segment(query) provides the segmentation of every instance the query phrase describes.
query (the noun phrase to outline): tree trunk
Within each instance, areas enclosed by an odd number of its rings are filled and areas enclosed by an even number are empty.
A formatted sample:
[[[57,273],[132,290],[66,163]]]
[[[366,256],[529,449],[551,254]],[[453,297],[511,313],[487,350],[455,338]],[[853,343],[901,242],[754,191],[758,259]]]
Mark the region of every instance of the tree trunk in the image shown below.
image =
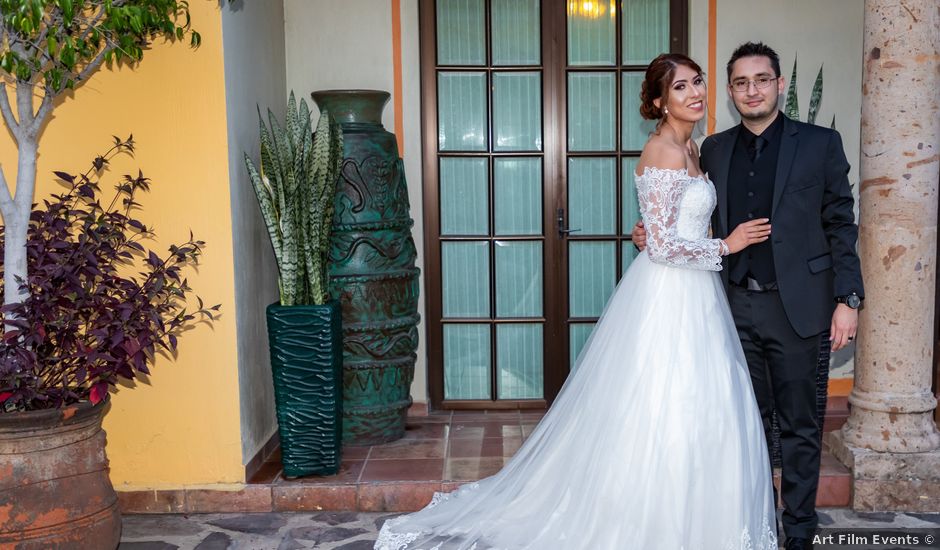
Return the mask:
[[[27,279],[27,266],[26,243],[28,225],[35,183],[38,152],[38,141],[33,135],[20,140],[18,147],[18,166],[17,181],[13,216],[5,215],[4,258],[4,305],[22,302],[28,296],[28,292],[21,288],[20,282]]]

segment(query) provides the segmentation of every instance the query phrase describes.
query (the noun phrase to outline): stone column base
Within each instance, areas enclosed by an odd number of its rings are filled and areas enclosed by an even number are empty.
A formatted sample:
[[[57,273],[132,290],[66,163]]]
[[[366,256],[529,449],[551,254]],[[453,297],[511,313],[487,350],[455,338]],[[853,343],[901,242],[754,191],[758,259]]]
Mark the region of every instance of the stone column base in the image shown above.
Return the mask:
[[[825,441],[835,457],[852,471],[853,482],[851,500],[851,507],[857,511],[894,511],[935,512],[940,511],[940,449],[931,451],[914,453],[898,453],[880,452],[847,444],[841,430],[825,433]]]

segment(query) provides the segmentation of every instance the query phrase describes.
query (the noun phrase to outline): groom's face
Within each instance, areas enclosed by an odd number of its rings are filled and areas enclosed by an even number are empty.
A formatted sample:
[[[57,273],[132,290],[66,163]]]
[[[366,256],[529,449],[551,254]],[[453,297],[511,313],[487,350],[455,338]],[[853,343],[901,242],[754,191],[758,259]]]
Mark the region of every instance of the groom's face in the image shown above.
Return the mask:
[[[764,56],[749,56],[740,58],[734,62],[728,88],[729,95],[742,118],[756,120],[763,119],[770,116],[777,111],[778,98],[785,88],[785,79],[774,71],[770,59]],[[760,87],[761,82],[765,82],[765,87]]]

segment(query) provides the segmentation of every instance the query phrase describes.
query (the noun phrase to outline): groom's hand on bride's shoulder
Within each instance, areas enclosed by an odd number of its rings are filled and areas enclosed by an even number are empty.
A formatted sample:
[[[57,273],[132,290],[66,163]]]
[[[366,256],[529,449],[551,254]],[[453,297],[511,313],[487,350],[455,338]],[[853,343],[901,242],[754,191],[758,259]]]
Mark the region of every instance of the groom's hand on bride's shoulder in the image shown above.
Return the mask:
[[[647,234],[642,221],[637,221],[631,233],[631,238],[635,248],[642,252],[646,247]]]

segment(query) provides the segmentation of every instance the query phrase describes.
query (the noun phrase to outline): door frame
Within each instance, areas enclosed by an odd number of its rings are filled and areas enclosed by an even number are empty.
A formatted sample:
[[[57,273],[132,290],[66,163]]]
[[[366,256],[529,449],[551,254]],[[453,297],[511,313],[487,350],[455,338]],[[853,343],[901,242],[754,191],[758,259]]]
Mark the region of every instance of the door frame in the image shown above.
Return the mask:
[[[549,293],[549,289],[567,289],[566,254],[567,240],[556,235],[556,213],[559,208],[567,209],[567,114],[566,90],[567,68],[567,0],[541,0],[542,133],[543,185],[543,346],[544,352],[543,399],[519,400],[496,400],[494,390],[492,400],[444,400],[443,308],[440,227],[437,91],[436,0],[418,0],[419,34],[423,192],[426,311],[425,318],[427,345],[427,377],[430,410],[451,409],[543,409],[550,405],[566,380],[569,370],[568,292]],[[670,49],[674,52],[688,52],[688,0],[670,0]],[[484,0],[487,6],[485,15],[487,63],[491,61],[489,0]],[[621,46],[621,16],[618,9],[615,31],[618,60]],[[491,342],[491,369],[496,369],[495,342]],[[487,121],[492,121],[492,104],[487,99]],[[618,105],[617,136],[620,131],[620,110]],[[500,66],[487,71],[514,69]],[[621,192],[618,177],[617,196],[619,201]],[[617,95],[619,103],[620,82],[618,78]],[[494,207],[492,197],[488,203],[491,211]],[[493,376],[490,383],[495,386],[497,378]],[[495,292],[495,285],[491,285],[490,292]]]

